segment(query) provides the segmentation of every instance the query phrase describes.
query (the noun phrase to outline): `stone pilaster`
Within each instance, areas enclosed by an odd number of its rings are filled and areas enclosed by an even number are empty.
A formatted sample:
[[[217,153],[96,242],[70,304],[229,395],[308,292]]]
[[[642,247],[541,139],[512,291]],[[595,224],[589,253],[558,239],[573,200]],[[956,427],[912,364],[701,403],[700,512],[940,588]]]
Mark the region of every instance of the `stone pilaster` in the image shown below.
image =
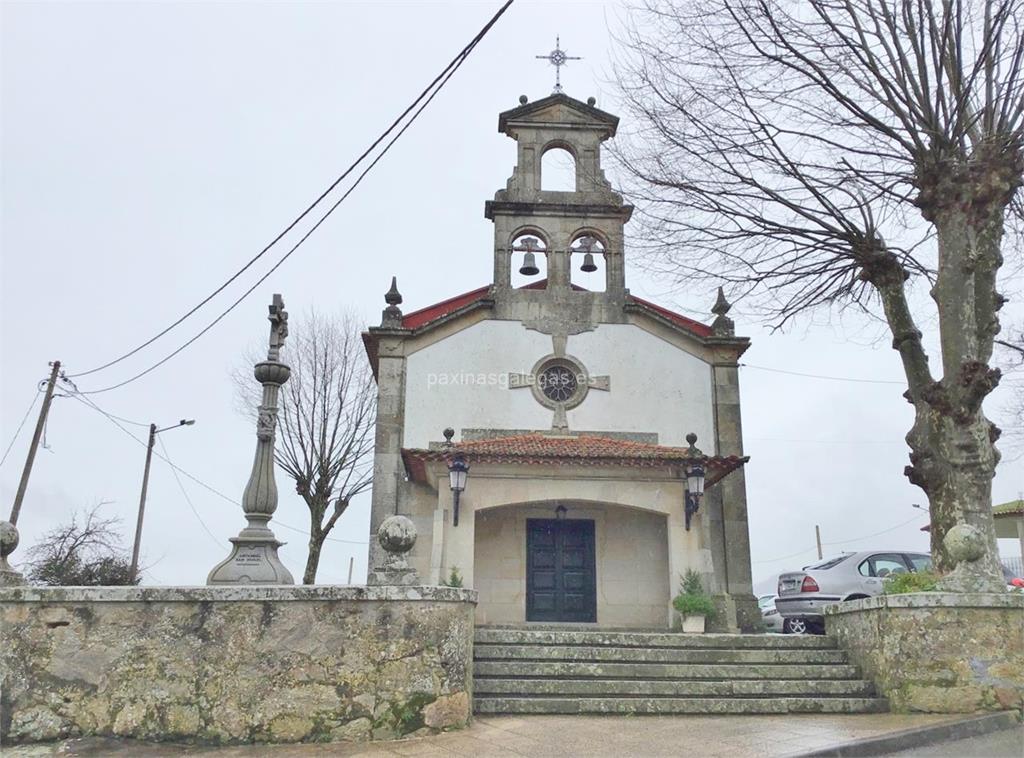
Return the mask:
[[[398,509],[399,488],[403,479],[403,464],[401,458],[404,422],[405,375],[406,369],[404,351],[404,330],[374,330],[379,334],[377,384],[378,396],[371,510],[370,534],[375,535],[385,519],[397,513]],[[368,571],[372,572],[385,559],[381,548],[376,539],[371,539],[368,558]]]
[[[716,486],[719,502],[710,505],[717,512],[712,517],[712,555],[721,563],[716,563],[716,571],[725,585],[729,614],[740,631],[754,630],[761,618],[752,590],[749,532],[744,468],[740,468],[727,476]],[[743,456],[742,432],[737,359],[747,340],[735,340],[743,345],[737,350],[722,350],[719,359],[712,365],[715,416],[716,453],[721,456]]]

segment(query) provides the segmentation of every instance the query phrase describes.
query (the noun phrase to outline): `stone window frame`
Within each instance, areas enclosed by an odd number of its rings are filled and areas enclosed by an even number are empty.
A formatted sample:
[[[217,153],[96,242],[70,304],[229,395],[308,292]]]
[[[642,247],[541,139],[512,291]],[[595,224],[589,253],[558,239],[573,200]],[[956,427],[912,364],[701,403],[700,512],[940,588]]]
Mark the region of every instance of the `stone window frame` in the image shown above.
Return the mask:
[[[549,354],[536,362],[531,372],[531,390],[538,403],[550,409],[554,410],[560,407],[567,410],[577,407],[583,402],[589,392],[589,373],[580,360],[572,356],[566,355]],[[543,393],[539,379],[545,370],[559,365],[573,372],[576,377],[576,388],[572,396],[565,401],[559,401],[553,400]]]

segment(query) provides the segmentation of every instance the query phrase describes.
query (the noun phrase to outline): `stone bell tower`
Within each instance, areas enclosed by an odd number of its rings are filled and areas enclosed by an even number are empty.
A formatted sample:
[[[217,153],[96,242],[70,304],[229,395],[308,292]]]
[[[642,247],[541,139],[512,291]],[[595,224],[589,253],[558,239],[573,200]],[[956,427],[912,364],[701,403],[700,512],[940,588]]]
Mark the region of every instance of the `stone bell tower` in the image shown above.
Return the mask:
[[[623,228],[633,210],[611,187],[601,167],[601,144],[616,133],[618,118],[595,107],[594,97],[584,103],[559,92],[530,104],[523,95],[520,106],[500,114],[498,129],[517,142],[517,163],[505,189],[498,191],[485,207],[485,216],[494,222],[494,293],[499,312],[503,304],[543,303],[563,299],[571,289],[571,265],[586,271],[604,271],[604,292],[576,293],[579,306],[597,307],[617,304],[620,310],[626,296],[623,256]],[[542,190],[542,158],[547,151],[555,149],[565,150],[575,162],[575,191]],[[546,287],[512,288],[513,257],[523,262],[522,273],[537,273],[530,263],[546,256],[547,274]]]

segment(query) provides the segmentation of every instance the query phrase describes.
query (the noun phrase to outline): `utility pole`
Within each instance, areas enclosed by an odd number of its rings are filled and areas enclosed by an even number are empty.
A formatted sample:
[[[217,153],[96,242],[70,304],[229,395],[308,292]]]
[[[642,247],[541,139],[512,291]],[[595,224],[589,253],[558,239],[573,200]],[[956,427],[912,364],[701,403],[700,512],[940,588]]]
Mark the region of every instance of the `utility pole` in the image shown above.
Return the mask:
[[[822,546],[821,538],[820,529],[819,525],[815,525],[815,529],[817,550],[818,558],[819,560],[823,559]]]
[[[55,361],[51,364],[52,368],[40,413],[17,491],[9,520],[12,525],[16,525],[17,523],[38,447],[45,425],[53,397],[56,383],[61,365],[60,361]]]
[[[195,420],[182,419],[178,424],[158,430],[155,423],[150,424],[146,458],[136,525],[129,576],[130,581],[133,585],[137,579],[138,565],[145,508],[152,455],[157,433],[182,426],[195,424]]]
[[[351,556],[348,571],[348,577],[347,584],[350,585],[352,584],[352,578],[354,562],[354,556]]]
[[[150,426],[144,472],[136,525],[129,576],[129,580],[132,584],[136,583],[144,513],[152,455],[156,437],[157,426],[152,422]]]

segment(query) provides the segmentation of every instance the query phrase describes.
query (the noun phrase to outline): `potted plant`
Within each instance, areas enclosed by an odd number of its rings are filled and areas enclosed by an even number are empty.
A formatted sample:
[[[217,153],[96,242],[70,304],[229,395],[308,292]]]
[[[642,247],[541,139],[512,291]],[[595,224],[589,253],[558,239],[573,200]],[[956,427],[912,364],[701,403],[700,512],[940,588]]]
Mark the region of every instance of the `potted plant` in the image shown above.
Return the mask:
[[[714,616],[715,606],[710,596],[704,591],[700,574],[692,569],[688,569],[681,579],[680,593],[673,599],[673,606],[681,618],[682,632],[687,633],[704,633],[706,619]]]

